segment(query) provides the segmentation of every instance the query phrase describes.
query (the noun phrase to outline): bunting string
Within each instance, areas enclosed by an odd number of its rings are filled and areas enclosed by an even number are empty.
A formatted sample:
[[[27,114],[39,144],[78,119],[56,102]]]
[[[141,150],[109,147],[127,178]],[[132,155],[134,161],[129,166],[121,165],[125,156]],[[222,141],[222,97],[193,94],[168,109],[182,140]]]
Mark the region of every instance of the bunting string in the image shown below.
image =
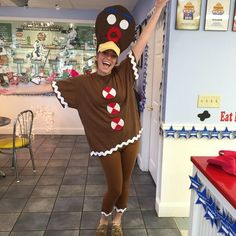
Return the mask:
[[[198,176],[196,172],[194,177],[189,176],[191,181],[190,188],[191,190],[196,192],[197,196],[197,201],[194,203],[203,207],[204,211],[204,218],[209,221],[212,227],[215,226],[217,229],[218,233],[220,233],[225,236],[236,236],[236,222],[228,212],[224,209],[217,202],[214,197],[207,188],[207,187],[203,185]]]

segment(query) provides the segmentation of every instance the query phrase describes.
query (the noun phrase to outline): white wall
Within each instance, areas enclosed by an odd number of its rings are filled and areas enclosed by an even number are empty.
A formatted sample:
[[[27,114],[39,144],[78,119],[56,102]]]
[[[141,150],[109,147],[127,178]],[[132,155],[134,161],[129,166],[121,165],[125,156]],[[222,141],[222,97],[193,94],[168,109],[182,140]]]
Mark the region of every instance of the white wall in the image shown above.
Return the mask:
[[[0,116],[7,116],[14,120],[18,113],[26,109],[30,109],[34,112],[35,116],[34,131],[33,129],[34,134],[84,134],[84,130],[81,122],[79,118],[78,113],[75,109],[64,109],[60,104],[55,96],[48,97],[46,96],[0,96]],[[12,125],[1,127],[1,133],[12,133]]]
[[[197,96],[211,94],[221,96],[221,108],[208,109],[212,116],[204,122],[207,123],[219,123],[220,117],[220,111],[224,110],[229,111],[236,111],[234,103],[236,99],[235,86],[236,88],[235,72],[236,36],[236,32],[232,32],[233,17],[234,9],[234,1],[231,1],[229,28],[227,32],[220,32],[204,31],[204,25],[206,5],[206,0],[202,0],[202,5],[200,27],[200,31],[175,30],[176,8],[177,0],[171,0],[171,13],[170,30],[169,47],[168,72],[166,98],[166,106],[165,123],[202,123],[196,115],[205,109],[197,108]]]

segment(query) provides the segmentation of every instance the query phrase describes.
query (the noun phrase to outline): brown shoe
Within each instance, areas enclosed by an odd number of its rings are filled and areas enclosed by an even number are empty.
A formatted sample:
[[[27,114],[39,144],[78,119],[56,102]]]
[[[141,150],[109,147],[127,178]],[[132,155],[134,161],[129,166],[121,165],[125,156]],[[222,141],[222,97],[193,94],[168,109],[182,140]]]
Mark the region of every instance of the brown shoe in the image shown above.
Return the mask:
[[[112,226],[112,230],[111,235],[114,236],[123,236],[123,234],[121,225],[119,225],[113,224]]]
[[[108,226],[109,225],[102,224],[98,226],[96,230],[96,236],[107,236]]]

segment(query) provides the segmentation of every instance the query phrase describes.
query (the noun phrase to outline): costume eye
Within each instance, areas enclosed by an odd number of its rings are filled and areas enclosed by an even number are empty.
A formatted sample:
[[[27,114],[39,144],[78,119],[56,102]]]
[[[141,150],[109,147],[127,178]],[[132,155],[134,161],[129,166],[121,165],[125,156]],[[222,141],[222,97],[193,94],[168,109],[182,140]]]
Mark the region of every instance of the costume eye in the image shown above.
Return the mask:
[[[116,16],[114,14],[110,14],[109,16],[108,14],[107,21],[110,25],[111,25],[115,24],[116,20]]]
[[[127,20],[122,20],[120,23],[120,28],[124,30],[126,30],[129,26],[129,24]]]

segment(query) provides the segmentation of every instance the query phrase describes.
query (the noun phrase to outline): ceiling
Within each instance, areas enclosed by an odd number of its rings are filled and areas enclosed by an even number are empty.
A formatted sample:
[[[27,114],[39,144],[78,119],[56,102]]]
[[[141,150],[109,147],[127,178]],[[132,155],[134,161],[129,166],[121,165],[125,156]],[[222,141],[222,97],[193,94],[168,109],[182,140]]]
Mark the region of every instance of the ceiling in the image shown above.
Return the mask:
[[[86,9],[101,10],[106,7],[108,6],[115,5],[122,5],[124,6],[131,11],[133,10],[136,4],[139,0],[1,0],[0,2],[0,6],[24,6],[28,1],[28,7],[31,8],[56,8],[56,4],[59,8],[64,9]]]

